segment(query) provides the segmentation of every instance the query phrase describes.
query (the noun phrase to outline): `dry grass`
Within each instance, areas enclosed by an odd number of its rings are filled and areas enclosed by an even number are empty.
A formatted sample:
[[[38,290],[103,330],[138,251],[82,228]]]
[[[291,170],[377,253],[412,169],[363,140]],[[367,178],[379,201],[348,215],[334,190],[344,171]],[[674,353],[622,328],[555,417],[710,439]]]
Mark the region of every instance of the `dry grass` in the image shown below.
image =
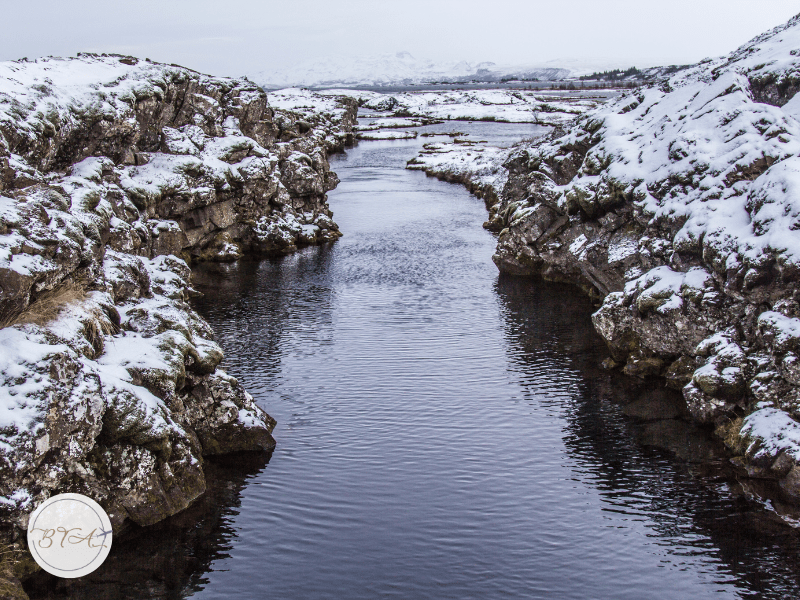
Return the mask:
[[[70,317],[75,319],[82,329],[80,333],[91,344],[95,358],[104,351],[104,337],[119,332],[119,316],[114,309],[90,302],[78,307],[88,297],[83,283],[70,280],[53,290],[43,293],[22,312],[0,323],[0,327],[28,324],[46,326],[71,307],[75,307]]]
[[[83,322],[83,335],[95,349],[98,354],[102,353],[104,346],[103,338],[107,335],[112,335],[119,332],[119,327],[110,320],[107,314],[99,312],[93,312],[94,318]]]
[[[71,280],[57,288],[43,293],[22,312],[12,317],[2,324],[3,327],[31,323],[41,325],[45,325],[57,318],[62,311],[69,305],[83,300],[86,295],[84,286],[77,282]]]

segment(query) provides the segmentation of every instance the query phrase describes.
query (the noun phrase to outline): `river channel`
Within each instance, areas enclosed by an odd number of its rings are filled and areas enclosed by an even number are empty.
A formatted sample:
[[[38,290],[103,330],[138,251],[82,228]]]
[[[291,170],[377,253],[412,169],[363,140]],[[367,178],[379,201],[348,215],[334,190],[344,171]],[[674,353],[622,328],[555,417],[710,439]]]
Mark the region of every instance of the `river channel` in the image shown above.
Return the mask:
[[[599,367],[608,352],[591,326],[592,303],[575,288],[500,275],[491,260],[496,238],[480,226],[487,216],[483,202],[460,188],[403,168],[427,139],[364,142],[331,160],[342,182],[328,198],[344,237],[330,246],[307,248],[286,258],[197,267],[194,285],[204,294],[195,307],[211,323],[226,354],[224,365],[277,421],[277,448],[269,461],[241,458],[219,468],[208,497],[186,514],[128,541],[97,589],[105,597],[148,597],[214,599],[497,599],[791,598],[800,596],[798,535],[736,479],[722,450],[708,435],[683,421],[680,395],[665,389],[660,381],[638,382]],[[459,130],[500,145],[543,133],[534,125],[451,123],[425,128],[436,131]]]

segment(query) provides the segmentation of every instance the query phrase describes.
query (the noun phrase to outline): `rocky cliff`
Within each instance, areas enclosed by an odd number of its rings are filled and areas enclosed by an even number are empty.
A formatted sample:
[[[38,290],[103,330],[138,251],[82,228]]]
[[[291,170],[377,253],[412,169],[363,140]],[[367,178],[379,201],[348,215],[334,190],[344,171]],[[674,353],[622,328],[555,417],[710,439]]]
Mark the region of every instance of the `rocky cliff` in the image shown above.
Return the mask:
[[[614,361],[632,376],[662,376],[682,390],[692,417],[715,428],[751,476],[777,479],[786,495],[800,503],[800,153],[800,44],[800,15],[785,25],[764,34],[725,57],[706,61],[582,116],[572,125],[543,140],[520,147],[505,164],[510,174],[495,218],[501,230],[494,260],[503,271],[577,283],[603,302],[592,320],[610,347]]]
[[[106,508],[116,529],[127,520],[146,526],[183,509],[204,491],[203,457],[228,452],[271,449],[273,421],[236,380],[217,368],[223,356],[210,328],[190,307],[189,262],[197,260],[231,260],[248,253],[286,254],[303,245],[330,241],[340,236],[325,196],[339,181],[329,167],[327,155],[351,141],[357,106],[348,98],[326,98],[326,111],[273,109],[265,93],[247,80],[212,78],[186,69],[119,56],[82,55],[77,58],[0,63],[0,468],[0,523],[25,530],[26,516],[42,499],[67,490],[92,496]]]

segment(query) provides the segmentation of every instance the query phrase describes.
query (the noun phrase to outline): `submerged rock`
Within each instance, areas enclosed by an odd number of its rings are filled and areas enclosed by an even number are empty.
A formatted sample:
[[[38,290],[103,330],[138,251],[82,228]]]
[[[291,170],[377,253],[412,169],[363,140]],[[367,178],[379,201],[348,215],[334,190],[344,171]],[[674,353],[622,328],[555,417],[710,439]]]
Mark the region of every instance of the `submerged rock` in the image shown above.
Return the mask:
[[[272,108],[265,93],[249,81],[208,77],[184,68],[113,55],[82,55],[77,58],[0,63],[0,513],[0,526],[23,531],[29,514],[41,500],[59,492],[84,492],[106,508],[117,530],[127,520],[146,526],[184,509],[205,491],[204,457],[232,452],[272,450],[274,422],[236,380],[217,368],[223,356],[210,328],[190,307],[189,262],[199,260],[232,260],[248,253],[286,254],[301,246],[335,240],[340,234],[325,199],[338,182],[326,157],[352,140],[357,104],[348,98],[327,98],[325,111]]]
[[[603,302],[593,317],[595,328],[606,339],[614,360],[633,376],[664,375],[670,384],[682,389],[692,418],[714,427],[752,475],[778,478],[787,496],[800,503],[800,439],[796,434],[800,413],[800,297],[796,288],[800,277],[800,111],[795,109],[800,69],[800,15],[721,59],[708,60],[578,118],[574,123],[544,139],[518,147],[504,164],[510,174],[496,209],[499,240],[494,259],[500,270],[578,284]]]

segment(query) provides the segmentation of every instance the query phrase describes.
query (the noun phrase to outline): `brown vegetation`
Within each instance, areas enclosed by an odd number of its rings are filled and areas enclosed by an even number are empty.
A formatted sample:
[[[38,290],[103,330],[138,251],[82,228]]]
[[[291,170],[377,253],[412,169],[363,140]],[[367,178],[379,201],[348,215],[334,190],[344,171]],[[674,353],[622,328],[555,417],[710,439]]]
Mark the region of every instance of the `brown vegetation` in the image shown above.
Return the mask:
[[[57,318],[60,313],[69,305],[78,302],[84,298],[86,294],[84,286],[78,282],[71,280],[54,289],[42,293],[20,313],[11,317],[5,323],[0,323],[1,327],[31,323],[39,325],[45,325]]]

